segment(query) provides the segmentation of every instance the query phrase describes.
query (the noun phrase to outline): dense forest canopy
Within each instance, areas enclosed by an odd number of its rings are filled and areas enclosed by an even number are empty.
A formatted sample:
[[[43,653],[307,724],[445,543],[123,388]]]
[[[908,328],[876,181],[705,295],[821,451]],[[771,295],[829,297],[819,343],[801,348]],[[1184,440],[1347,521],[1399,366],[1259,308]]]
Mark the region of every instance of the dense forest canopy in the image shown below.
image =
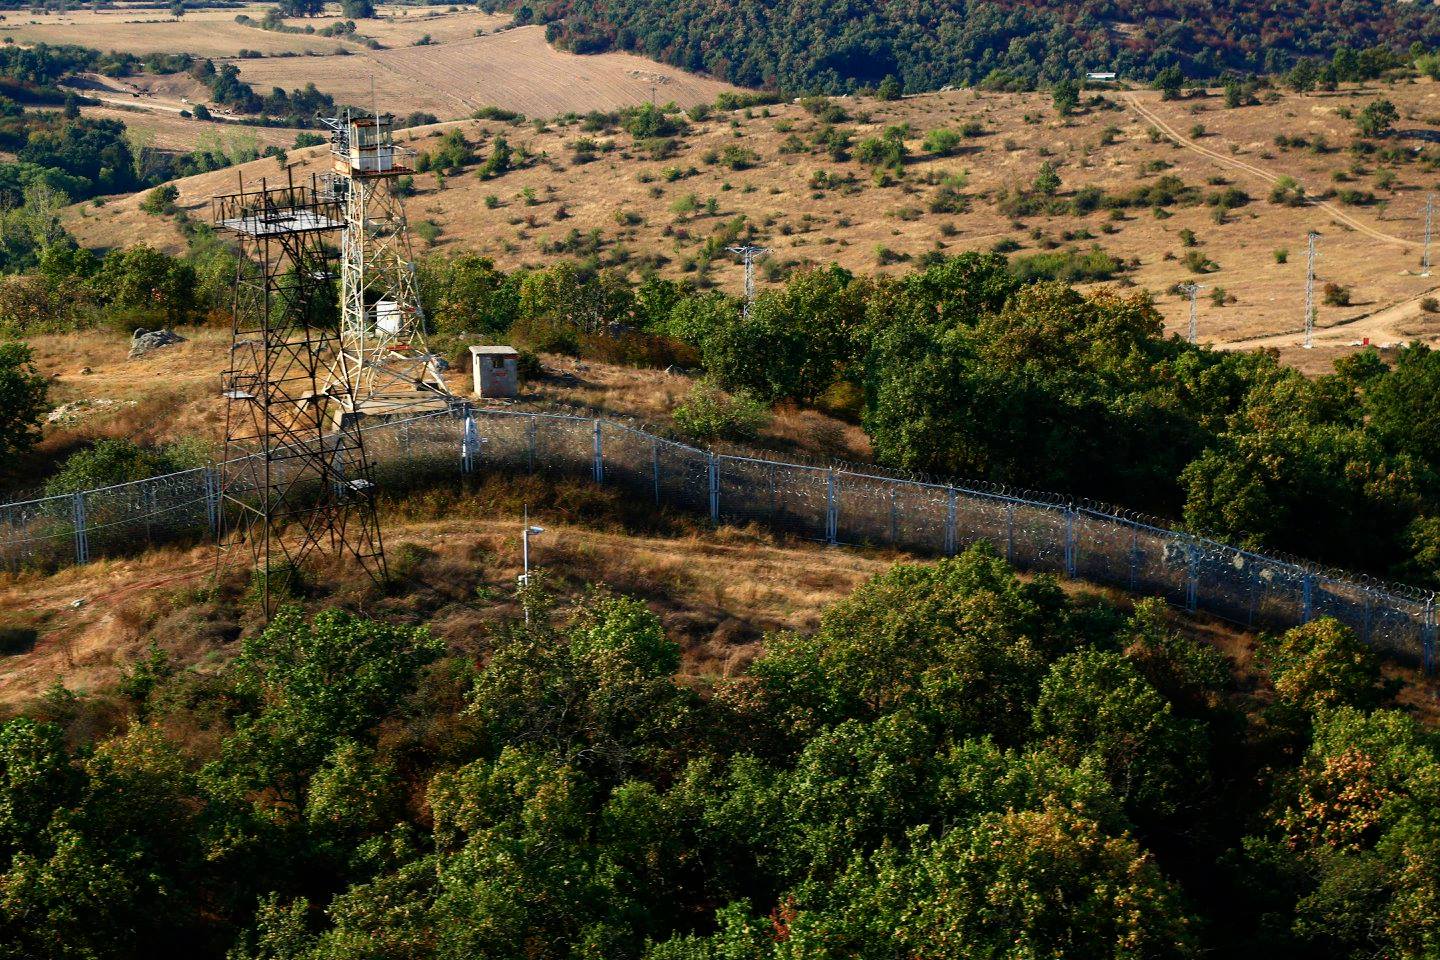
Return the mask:
[[[0,725],[0,955],[85,960],[175,956],[237,960],[562,960],[721,960],[960,957],[1144,960],[1201,956],[1323,958],[1432,957],[1440,946],[1434,907],[1440,897],[1440,756],[1434,734],[1391,703],[1374,657],[1334,621],[1317,621],[1261,643],[1259,690],[1240,692],[1227,657],[1175,628],[1158,602],[1128,610],[1068,595],[1045,577],[1025,583],[984,547],[932,566],[896,566],[830,609],[813,633],[774,636],[744,678],[676,679],[681,650],[642,602],[602,593],[581,598],[579,614],[556,615],[538,584],[529,593],[534,619],[490,634],[480,655],[449,653],[424,630],[337,613],[283,613],[224,670],[180,670],[157,648],[130,667],[99,736],[105,701],[57,690],[30,716]]]
[[[739,0],[735,3],[643,0],[527,0],[517,7],[517,20],[547,22],[551,41],[580,53],[620,48],[748,86],[834,93],[877,84],[892,74],[911,92],[986,81],[1037,83],[1077,77],[1090,70],[1115,70],[1125,78],[1148,79],[1167,66],[1178,65],[1190,76],[1215,77],[1226,71],[1278,73],[1304,57],[1330,58],[1338,47],[1362,49],[1381,44],[1401,51],[1418,42],[1428,48],[1440,43],[1440,11],[1431,5],[1383,0],[1191,0],[1160,5],[1133,0],[994,2],[951,0],[859,4],[842,0]]]

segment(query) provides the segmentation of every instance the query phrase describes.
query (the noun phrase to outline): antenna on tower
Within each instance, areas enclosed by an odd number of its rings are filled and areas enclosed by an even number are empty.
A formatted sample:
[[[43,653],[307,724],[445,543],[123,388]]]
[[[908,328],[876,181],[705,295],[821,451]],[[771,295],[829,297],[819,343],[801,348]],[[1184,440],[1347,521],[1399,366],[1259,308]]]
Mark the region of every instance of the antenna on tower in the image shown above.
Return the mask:
[[[744,265],[744,301],[742,309],[742,316],[748,316],[754,300],[754,262],[756,258],[768,252],[768,248],[752,245],[728,246],[726,251],[742,255]]]
[[[1305,292],[1305,320],[1303,349],[1312,349],[1315,317],[1314,292],[1316,245],[1316,241],[1321,235],[1317,232],[1312,230],[1307,235],[1308,248],[1307,257],[1307,274]]]
[[[1426,199],[1424,244],[1421,264],[1422,268],[1421,276],[1430,276],[1431,260],[1430,256],[1434,199],[1434,192],[1428,194]]]
[[[1187,341],[1192,344],[1197,343],[1198,335],[1196,301],[1198,292],[1207,287],[1191,282],[1180,286],[1179,290],[1187,295],[1189,300],[1189,320]]]

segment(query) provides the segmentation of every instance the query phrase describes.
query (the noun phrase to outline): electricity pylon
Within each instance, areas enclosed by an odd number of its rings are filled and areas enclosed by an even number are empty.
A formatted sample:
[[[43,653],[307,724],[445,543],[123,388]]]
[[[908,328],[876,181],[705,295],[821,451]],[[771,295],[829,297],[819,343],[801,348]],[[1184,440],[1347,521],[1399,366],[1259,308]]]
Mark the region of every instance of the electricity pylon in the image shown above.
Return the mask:
[[[1189,320],[1187,341],[1192,344],[1196,344],[1198,337],[1197,312],[1196,301],[1198,292],[1206,287],[1193,282],[1179,286],[1179,289],[1187,295],[1189,300]]]
[[[755,259],[767,252],[768,248],[752,245],[726,247],[727,251],[741,255],[744,263],[744,301],[741,314],[748,317],[754,298],[754,263]]]

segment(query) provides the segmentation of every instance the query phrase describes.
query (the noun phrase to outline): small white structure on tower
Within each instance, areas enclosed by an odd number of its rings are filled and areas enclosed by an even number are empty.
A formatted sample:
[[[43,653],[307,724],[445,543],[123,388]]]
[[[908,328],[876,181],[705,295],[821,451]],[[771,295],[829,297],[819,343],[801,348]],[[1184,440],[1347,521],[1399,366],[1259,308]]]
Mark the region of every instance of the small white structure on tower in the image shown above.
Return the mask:
[[[394,191],[394,179],[413,172],[409,162],[412,152],[393,143],[393,116],[379,114],[328,118],[334,167],[328,182],[336,200],[344,204],[345,226],[341,239],[340,348],[331,369],[331,387],[348,386],[342,416],[413,415],[446,409],[453,400],[426,345],[423,309],[418,296],[408,224],[400,197]]]

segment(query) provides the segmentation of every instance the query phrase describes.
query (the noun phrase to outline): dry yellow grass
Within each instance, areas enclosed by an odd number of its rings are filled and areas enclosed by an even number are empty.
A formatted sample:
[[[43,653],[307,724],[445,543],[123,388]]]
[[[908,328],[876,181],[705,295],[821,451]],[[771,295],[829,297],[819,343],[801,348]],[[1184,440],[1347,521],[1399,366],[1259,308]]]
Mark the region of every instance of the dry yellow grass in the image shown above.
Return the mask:
[[[158,149],[176,152],[188,152],[208,141],[228,149],[238,145],[254,145],[259,151],[271,146],[289,148],[301,131],[295,128],[271,127],[183,118],[177,113],[103,106],[83,106],[81,110],[85,117],[119,120],[138,136],[138,141]]]
[[[498,106],[538,116],[632,105],[655,96],[687,106],[711,100],[730,86],[624,53],[582,57],[557,51],[545,42],[543,27],[507,28],[511,17],[477,11],[381,6],[379,18],[357,22],[358,33],[387,47],[377,51],[343,37],[322,37],[317,32],[341,20],[334,4],[325,16],[287,21],[289,25],[315,33],[272,32],[234,22],[238,14],[261,20],[268,6],[256,4],[240,8],[196,10],[177,20],[158,10],[121,7],[39,14],[14,13],[0,17],[0,35],[22,43],[65,43],[138,54],[179,52],[219,59],[237,58],[242,49],[262,52],[265,58],[236,60],[243,79],[261,90],[300,88],[312,82],[344,104],[370,104],[372,91],[398,112],[425,111],[444,118],[463,117],[482,106]],[[91,76],[86,93],[104,100],[108,107],[134,107],[154,113],[176,115],[191,102],[208,102],[208,91],[186,77],[138,77],[115,80]],[[414,45],[428,35],[430,44]]]
[[[405,113],[418,109],[445,118],[466,116],[483,106],[497,106],[535,116],[547,117],[570,111],[608,110],[648,101],[653,91],[660,102],[673,101],[685,106],[712,101],[731,86],[627,54],[613,53],[582,57],[560,51],[546,44],[542,27],[533,26],[424,46],[400,46],[384,51],[356,50],[355,55],[307,58],[274,58],[240,61],[241,78],[263,90],[275,85],[291,89],[312,82],[342,103],[369,105],[372,79],[383,108]]]
[[[0,37],[11,37],[18,43],[72,44],[104,50],[138,54],[187,52],[200,57],[235,57],[244,48],[269,54],[333,53],[337,46],[358,47],[332,38],[266,31],[236,23],[234,18],[241,13],[258,20],[264,16],[266,6],[257,4],[241,8],[193,9],[177,20],[163,10],[126,7],[110,7],[53,13],[8,12],[0,23]]]
[[[824,609],[896,562],[914,559],[900,554],[835,548],[780,539],[757,530],[695,527],[664,533],[598,529],[557,505],[543,515],[548,532],[533,545],[532,559],[556,590],[562,619],[583,604],[591,584],[640,598],[659,615],[668,633],[683,646],[682,673],[694,676],[731,676],[745,670],[774,631],[815,629]],[[212,548],[154,550],[129,559],[101,561],[48,574],[0,575],[0,626],[34,630],[35,646],[0,659],[0,714],[24,708],[58,681],[79,694],[106,689],[155,642],[177,665],[211,672],[237,654],[239,637],[259,626],[254,608],[218,605],[205,596],[217,571]],[[385,535],[392,560],[405,552],[424,557],[405,573],[403,589],[379,592],[354,571],[319,573],[322,595],[310,601],[312,607],[361,604],[369,615],[392,621],[427,624],[455,653],[483,658],[493,637],[521,616],[512,588],[521,564],[518,514],[462,501],[451,514],[419,520],[388,517]],[[1224,652],[1233,662],[1244,698],[1262,704],[1271,693],[1255,661],[1256,636],[1207,618],[1174,613],[1176,627]],[[1399,704],[1429,726],[1440,724],[1440,687],[1415,669],[1387,662],[1384,673],[1400,683]],[[1064,580],[1067,593],[1108,599],[1124,607],[1134,598]],[[517,494],[507,488],[499,496],[512,506]]]
[[[905,262],[886,267],[875,261],[878,245],[912,259],[932,249],[957,254],[1012,237],[1026,254],[1053,245],[1102,248],[1136,265],[1124,280],[1154,291],[1171,330],[1184,331],[1188,305],[1168,288],[1194,278],[1209,286],[1199,305],[1201,338],[1221,346],[1276,346],[1290,362],[1318,371],[1365,336],[1380,344],[1440,335],[1440,319],[1419,309],[1440,279],[1417,276],[1424,196],[1433,179],[1417,162],[1395,166],[1390,187],[1378,185],[1379,164],[1349,155],[1353,125],[1337,113],[1385,95],[1398,103],[1404,130],[1435,131],[1439,85],[1421,82],[1304,96],[1287,94],[1272,103],[1227,111],[1218,97],[1165,104],[1149,91],[1133,95],[1141,107],[1187,140],[1195,123],[1207,128],[1194,149],[1167,138],[1151,142],[1152,123],[1116,93],[1117,110],[1093,110],[1062,122],[1043,95],[955,92],[913,96],[899,102],[843,101],[869,122],[852,124],[858,139],[907,122],[912,156],[904,179],[878,187],[860,165],[780,151],[787,136],[808,137],[816,121],[795,104],[696,123],[677,157],[655,162],[630,153],[626,134],[597,137],[615,148],[589,164],[574,163],[569,145],[582,135],[576,127],[518,128],[491,122],[465,122],[462,129],[482,153],[498,132],[546,160],[489,182],[470,174],[448,178],[442,191],[431,174],[416,179],[420,193],[408,204],[412,220],[432,220],[441,230],[434,252],[484,252],[506,269],[553,260],[541,245],[599,230],[608,257],[620,246],[632,256],[659,253],[669,259],[661,271],[680,278],[701,241],[737,215],[756,225],[773,261],[840,263],[861,273],[910,270]],[[1027,185],[1046,160],[1057,166],[1065,193],[1091,185],[1118,192],[1169,174],[1210,193],[1235,185],[1254,198],[1218,225],[1209,206],[1175,207],[1165,220],[1139,208],[1114,221],[1104,210],[1082,217],[1030,217],[1017,225],[983,197],[1011,185]],[[73,213],[71,226],[88,242],[106,245],[145,234],[176,250],[179,236],[168,223],[140,214],[135,197]],[[1322,232],[1319,284],[1334,282],[1352,289],[1351,307],[1319,306],[1317,349],[1301,351],[1305,233]],[[1292,175],[1315,194],[1333,186],[1372,191],[1379,202],[1337,213],[1391,239],[1378,239],[1337,218],[1336,210],[1269,204],[1270,177]],[[920,151],[925,131],[978,120],[987,131],[956,157],[932,158]],[[965,173],[971,208],[958,214],[930,214],[925,177]],[[183,181],[181,204],[201,214],[210,194],[236,182],[234,170]],[[1192,230],[1215,270],[1198,277],[1183,265],[1182,229]],[[757,151],[759,166],[738,172],[705,160],[732,145]],[[1326,138],[1333,151],[1279,150],[1270,141],[1278,133]],[[857,176],[854,192],[813,190],[810,179],[820,170]],[[716,199],[718,214],[672,212],[677,201]],[[713,278],[738,293],[740,269],[721,263]],[[320,168],[323,150],[293,154],[301,171]],[[423,151],[450,126],[408,133]],[[280,167],[268,161],[238,171],[248,177],[278,176]],[[1236,299],[1221,307],[1209,301],[1217,286]],[[1277,249],[1289,250],[1288,263],[1275,262]],[[668,183],[663,171],[674,168],[682,177]],[[641,222],[621,225],[616,218],[632,214]],[[486,209],[487,195],[499,198],[498,209]]]
[[[532,557],[566,598],[578,599],[592,582],[645,598],[685,647],[686,671],[724,674],[744,667],[767,631],[813,628],[822,609],[892,563],[894,555],[831,549],[818,545],[780,541],[760,533],[729,529],[666,536],[604,531],[546,517],[547,532]],[[216,563],[209,547],[186,550],[161,549],[128,559],[103,561],[50,574],[27,574],[0,579],[0,626],[28,626],[39,633],[34,648],[0,661],[0,709],[31,701],[57,680],[74,690],[93,690],[110,683],[156,638],[185,665],[200,665],[233,655],[234,623],[228,637],[217,636],[187,593],[212,584]],[[422,618],[457,648],[474,650],[520,612],[512,600],[514,579],[520,568],[519,518],[490,511],[482,518],[387,522],[385,534],[393,556],[405,543],[435,551],[403,590],[384,600],[371,595],[367,604],[376,615],[402,619]],[[346,581],[337,590],[365,589],[364,583]]]

